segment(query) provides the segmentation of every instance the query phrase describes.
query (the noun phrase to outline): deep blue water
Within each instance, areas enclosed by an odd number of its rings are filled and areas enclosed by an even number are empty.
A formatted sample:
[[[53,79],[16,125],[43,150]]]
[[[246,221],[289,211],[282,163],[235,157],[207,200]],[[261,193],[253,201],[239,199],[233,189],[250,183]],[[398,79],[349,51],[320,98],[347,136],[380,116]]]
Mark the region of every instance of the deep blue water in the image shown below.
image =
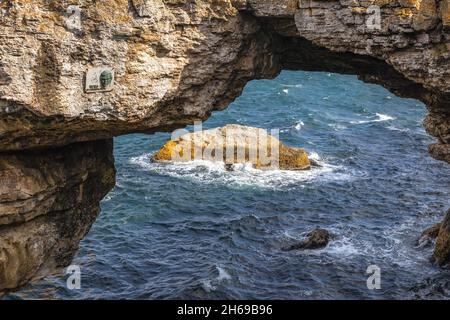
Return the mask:
[[[228,173],[221,165],[200,162],[174,165],[152,164],[148,158],[171,136],[167,134],[125,136],[115,139],[115,152],[118,174],[116,187],[102,203],[103,211],[85,239],[74,262],[82,267],[82,290],[70,291],[65,288],[65,275],[50,276],[8,297],[13,298],[122,298],[167,299],[181,298],[304,299],[435,298],[450,297],[450,272],[437,269],[428,260],[433,248],[415,248],[415,241],[423,229],[442,219],[444,211],[450,206],[450,166],[429,157],[426,146],[434,141],[423,131],[422,122],[426,114],[425,105],[415,100],[398,98],[379,86],[361,83],[356,77],[324,73],[284,72],[276,79],[250,82],[240,97],[225,111],[215,113],[203,126],[209,128],[236,123],[271,129],[280,128],[282,141],[291,146],[303,147],[323,164],[322,168],[306,172],[264,172],[244,167]],[[284,252],[279,249],[316,227],[327,228],[333,235],[330,244],[322,251]],[[381,268],[381,290],[368,290],[366,268],[374,264]]]

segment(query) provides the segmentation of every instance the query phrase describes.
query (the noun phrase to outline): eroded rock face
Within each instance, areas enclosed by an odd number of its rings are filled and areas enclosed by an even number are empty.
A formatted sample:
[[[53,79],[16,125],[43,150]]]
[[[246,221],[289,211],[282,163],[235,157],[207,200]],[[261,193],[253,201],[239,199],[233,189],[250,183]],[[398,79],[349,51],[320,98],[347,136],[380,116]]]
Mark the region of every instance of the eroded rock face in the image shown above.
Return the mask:
[[[176,139],[168,141],[153,157],[153,160],[158,162],[171,161],[177,162],[199,160],[219,161],[227,164],[246,163],[250,163],[257,169],[305,170],[310,169],[311,165],[305,150],[300,148],[295,148],[286,146],[264,129],[239,125],[226,125],[228,126],[197,132],[184,134]]]
[[[450,163],[450,6],[448,0],[224,0],[79,0],[75,6],[63,0],[2,0],[0,4],[0,223],[4,236],[0,240],[0,288],[11,288],[39,273],[55,254],[49,254],[77,243],[98,211],[98,202],[113,183],[109,178],[102,182],[103,177],[111,176],[111,149],[105,146],[93,150],[89,141],[110,139],[123,133],[169,131],[208,117],[213,110],[223,109],[240,94],[245,84],[251,79],[273,78],[281,69],[323,71],[356,74],[364,81],[382,84],[397,95],[419,99],[427,105],[429,113],[424,123],[428,133],[438,139],[430,148],[430,155]],[[85,92],[86,73],[93,67],[107,67],[114,71],[114,83],[110,91]],[[82,162],[65,167],[67,151]],[[90,196],[75,198],[81,185],[90,189]],[[27,264],[24,256],[32,256],[35,263]],[[41,153],[24,152],[35,149],[47,149]],[[378,20],[375,8],[370,5],[378,5],[380,15]],[[87,181],[83,183],[85,172],[91,172]],[[87,142],[85,149],[74,143]],[[64,152],[54,149],[67,146]]]
[[[56,268],[69,264],[78,247],[79,242],[87,232],[99,213],[99,202],[115,184],[115,172],[112,154],[112,140],[76,144],[57,149],[23,153],[1,154],[0,159],[0,229],[0,292],[6,289],[12,289],[22,285],[33,278],[47,274]]]
[[[250,79],[276,75],[280,68],[272,53],[270,36],[253,16],[239,13],[239,1],[177,1],[145,0],[79,1],[80,15],[68,13],[66,1],[39,1],[4,1],[0,21],[0,54],[3,73],[0,92],[0,150],[11,150],[68,144],[73,142],[107,138],[128,132],[150,132],[184,126],[193,120],[206,118],[213,109],[224,108],[241,92],[242,88]],[[115,70],[115,85],[111,92],[88,93],[84,92],[84,78],[88,69],[97,66],[109,66]],[[71,19],[79,20],[79,28],[71,28],[72,24]]]
[[[449,209],[440,227],[436,242],[436,244],[434,252],[433,257],[440,266],[445,266],[450,267],[450,211]]]
[[[2,0],[0,15],[0,150],[18,150],[107,138],[129,132],[153,132],[181,127],[197,119],[206,119],[211,111],[225,108],[240,92],[249,79],[274,77],[281,69],[323,70],[359,74],[363,80],[383,84],[397,94],[422,99],[431,111],[426,124],[427,131],[439,139],[438,145],[429,150],[436,158],[448,160],[449,146],[450,47],[449,38],[449,1],[421,0],[376,1],[286,0],[220,0],[202,1],[180,0],[119,0],[103,1],[81,0],[78,6],[70,6],[64,1],[48,1]],[[83,87],[86,71],[95,66],[108,66],[115,70],[115,85],[111,92],[86,93]],[[372,27],[378,20],[371,4],[380,8],[379,27]]]

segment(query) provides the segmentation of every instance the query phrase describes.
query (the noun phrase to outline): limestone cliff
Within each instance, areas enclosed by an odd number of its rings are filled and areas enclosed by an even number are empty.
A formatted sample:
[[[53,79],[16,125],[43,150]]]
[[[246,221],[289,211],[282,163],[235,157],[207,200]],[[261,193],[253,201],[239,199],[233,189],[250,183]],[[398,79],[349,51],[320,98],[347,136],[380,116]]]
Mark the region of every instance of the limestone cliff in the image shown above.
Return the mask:
[[[111,149],[108,140],[117,135],[134,132],[155,132],[182,127],[194,120],[207,118],[213,110],[223,109],[238,95],[249,80],[259,78],[273,78],[281,69],[325,71],[356,74],[363,80],[383,85],[398,95],[420,99],[427,105],[429,112],[424,124],[429,134],[438,139],[430,148],[432,157],[450,162],[450,5],[448,0],[141,0],[81,0],[74,2],[62,0],[1,0],[0,5],[0,228],[5,235],[0,238],[0,288],[11,288],[27,281],[67,247],[74,248],[97,214],[99,201],[113,183]],[[104,78],[114,83],[106,90],[87,90],[89,70],[104,66],[112,71]],[[32,252],[25,240],[15,240],[27,233],[27,239],[42,239],[42,246]],[[33,227],[34,233],[26,232],[34,223],[43,227],[41,234]],[[72,197],[81,190],[91,190],[86,196]],[[94,148],[92,140],[103,140]],[[72,157],[80,160],[69,165]]]
[[[430,114],[426,122],[427,131],[439,139],[439,145],[430,149],[437,158],[448,159],[449,148],[450,42],[449,1],[421,0],[376,1],[274,0],[213,0],[205,1],[183,0],[122,0],[78,1],[79,6],[71,6],[65,1],[22,0],[10,1],[3,0],[0,9],[0,150],[16,150],[60,146],[75,142],[107,138],[129,132],[151,132],[183,126],[195,119],[204,119],[214,110],[224,108],[238,95],[249,79],[274,77],[281,69],[324,70],[357,74],[364,80],[381,83],[398,94],[421,99],[430,107]],[[85,76],[88,69],[97,66],[109,66],[115,70],[115,85],[111,92],[88,93],[84,89]],[[370,27],[370,5],[378,5],[380,9],[380,27]]]
[[[0,229],[0,291],[18,287],[34,277],[41,276],[57,268],[69,264],[77,249],[79,241],[84,237],[100,211],[99,202],[115,184],[115,173],[112,154],[112,140],[76,144],[54,150],[30,151],[21,153],[1,154],[0,159]]]

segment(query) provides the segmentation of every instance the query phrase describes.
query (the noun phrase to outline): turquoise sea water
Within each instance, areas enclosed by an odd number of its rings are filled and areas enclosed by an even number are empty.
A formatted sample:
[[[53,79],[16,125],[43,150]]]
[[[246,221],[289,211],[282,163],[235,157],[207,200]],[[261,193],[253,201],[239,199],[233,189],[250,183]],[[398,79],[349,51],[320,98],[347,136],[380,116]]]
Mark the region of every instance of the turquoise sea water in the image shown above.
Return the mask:
[[[398,98],[379,86],[362,83],[353,76],[304,72],[283,72],[276,80],[254,81],[248,84],[243,94],[227,110],[215,113],[203,126],[209,128],[235,123],[271,129],[280,128],[280,140],[291,146],[303,147],[324,166],[306,172],[260,171],[237,165],[234,171],[226,171],[221,165],[205,162],[163,165],[151,163],[149,158],[171,135],[166,134],[122,136],[115,140],[115,154],[118,173],[116,187],[102,202],[102,213],[83,242],[74,263],[81,267],[82,289],[70,291],[65,287],[66,275],[51,276],[29,285],[7,298],[81,298],[200,299],[306,299],[435,298],[450,297],[450,272],[437,269],[428,260],[433,248],[415,248],[415,241],[423,229],[442,219],[444,211],[450,207],[450,165],[431,159],[427,153],[427,145],[433,142],[421,125],[426,113],[425,106],[416,100]],[[284,252],[280,249],[316,227],[328,229],[333,235],[330,244],[322,251]],[[366,269],[371,264],[381,268],[381,290],[368,290]]]

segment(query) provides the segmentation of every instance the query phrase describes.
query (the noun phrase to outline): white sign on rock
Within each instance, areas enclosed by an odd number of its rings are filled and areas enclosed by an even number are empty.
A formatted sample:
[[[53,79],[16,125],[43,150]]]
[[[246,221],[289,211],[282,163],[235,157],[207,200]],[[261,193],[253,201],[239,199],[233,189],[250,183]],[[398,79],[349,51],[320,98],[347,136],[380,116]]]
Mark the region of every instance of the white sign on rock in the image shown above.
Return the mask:
[[[95,67],[88,70],[86,74],[85,85],[85,90],[87,93],[96,92],[101,92],[112,91],[114,84],[114,69],[107,67]]]

